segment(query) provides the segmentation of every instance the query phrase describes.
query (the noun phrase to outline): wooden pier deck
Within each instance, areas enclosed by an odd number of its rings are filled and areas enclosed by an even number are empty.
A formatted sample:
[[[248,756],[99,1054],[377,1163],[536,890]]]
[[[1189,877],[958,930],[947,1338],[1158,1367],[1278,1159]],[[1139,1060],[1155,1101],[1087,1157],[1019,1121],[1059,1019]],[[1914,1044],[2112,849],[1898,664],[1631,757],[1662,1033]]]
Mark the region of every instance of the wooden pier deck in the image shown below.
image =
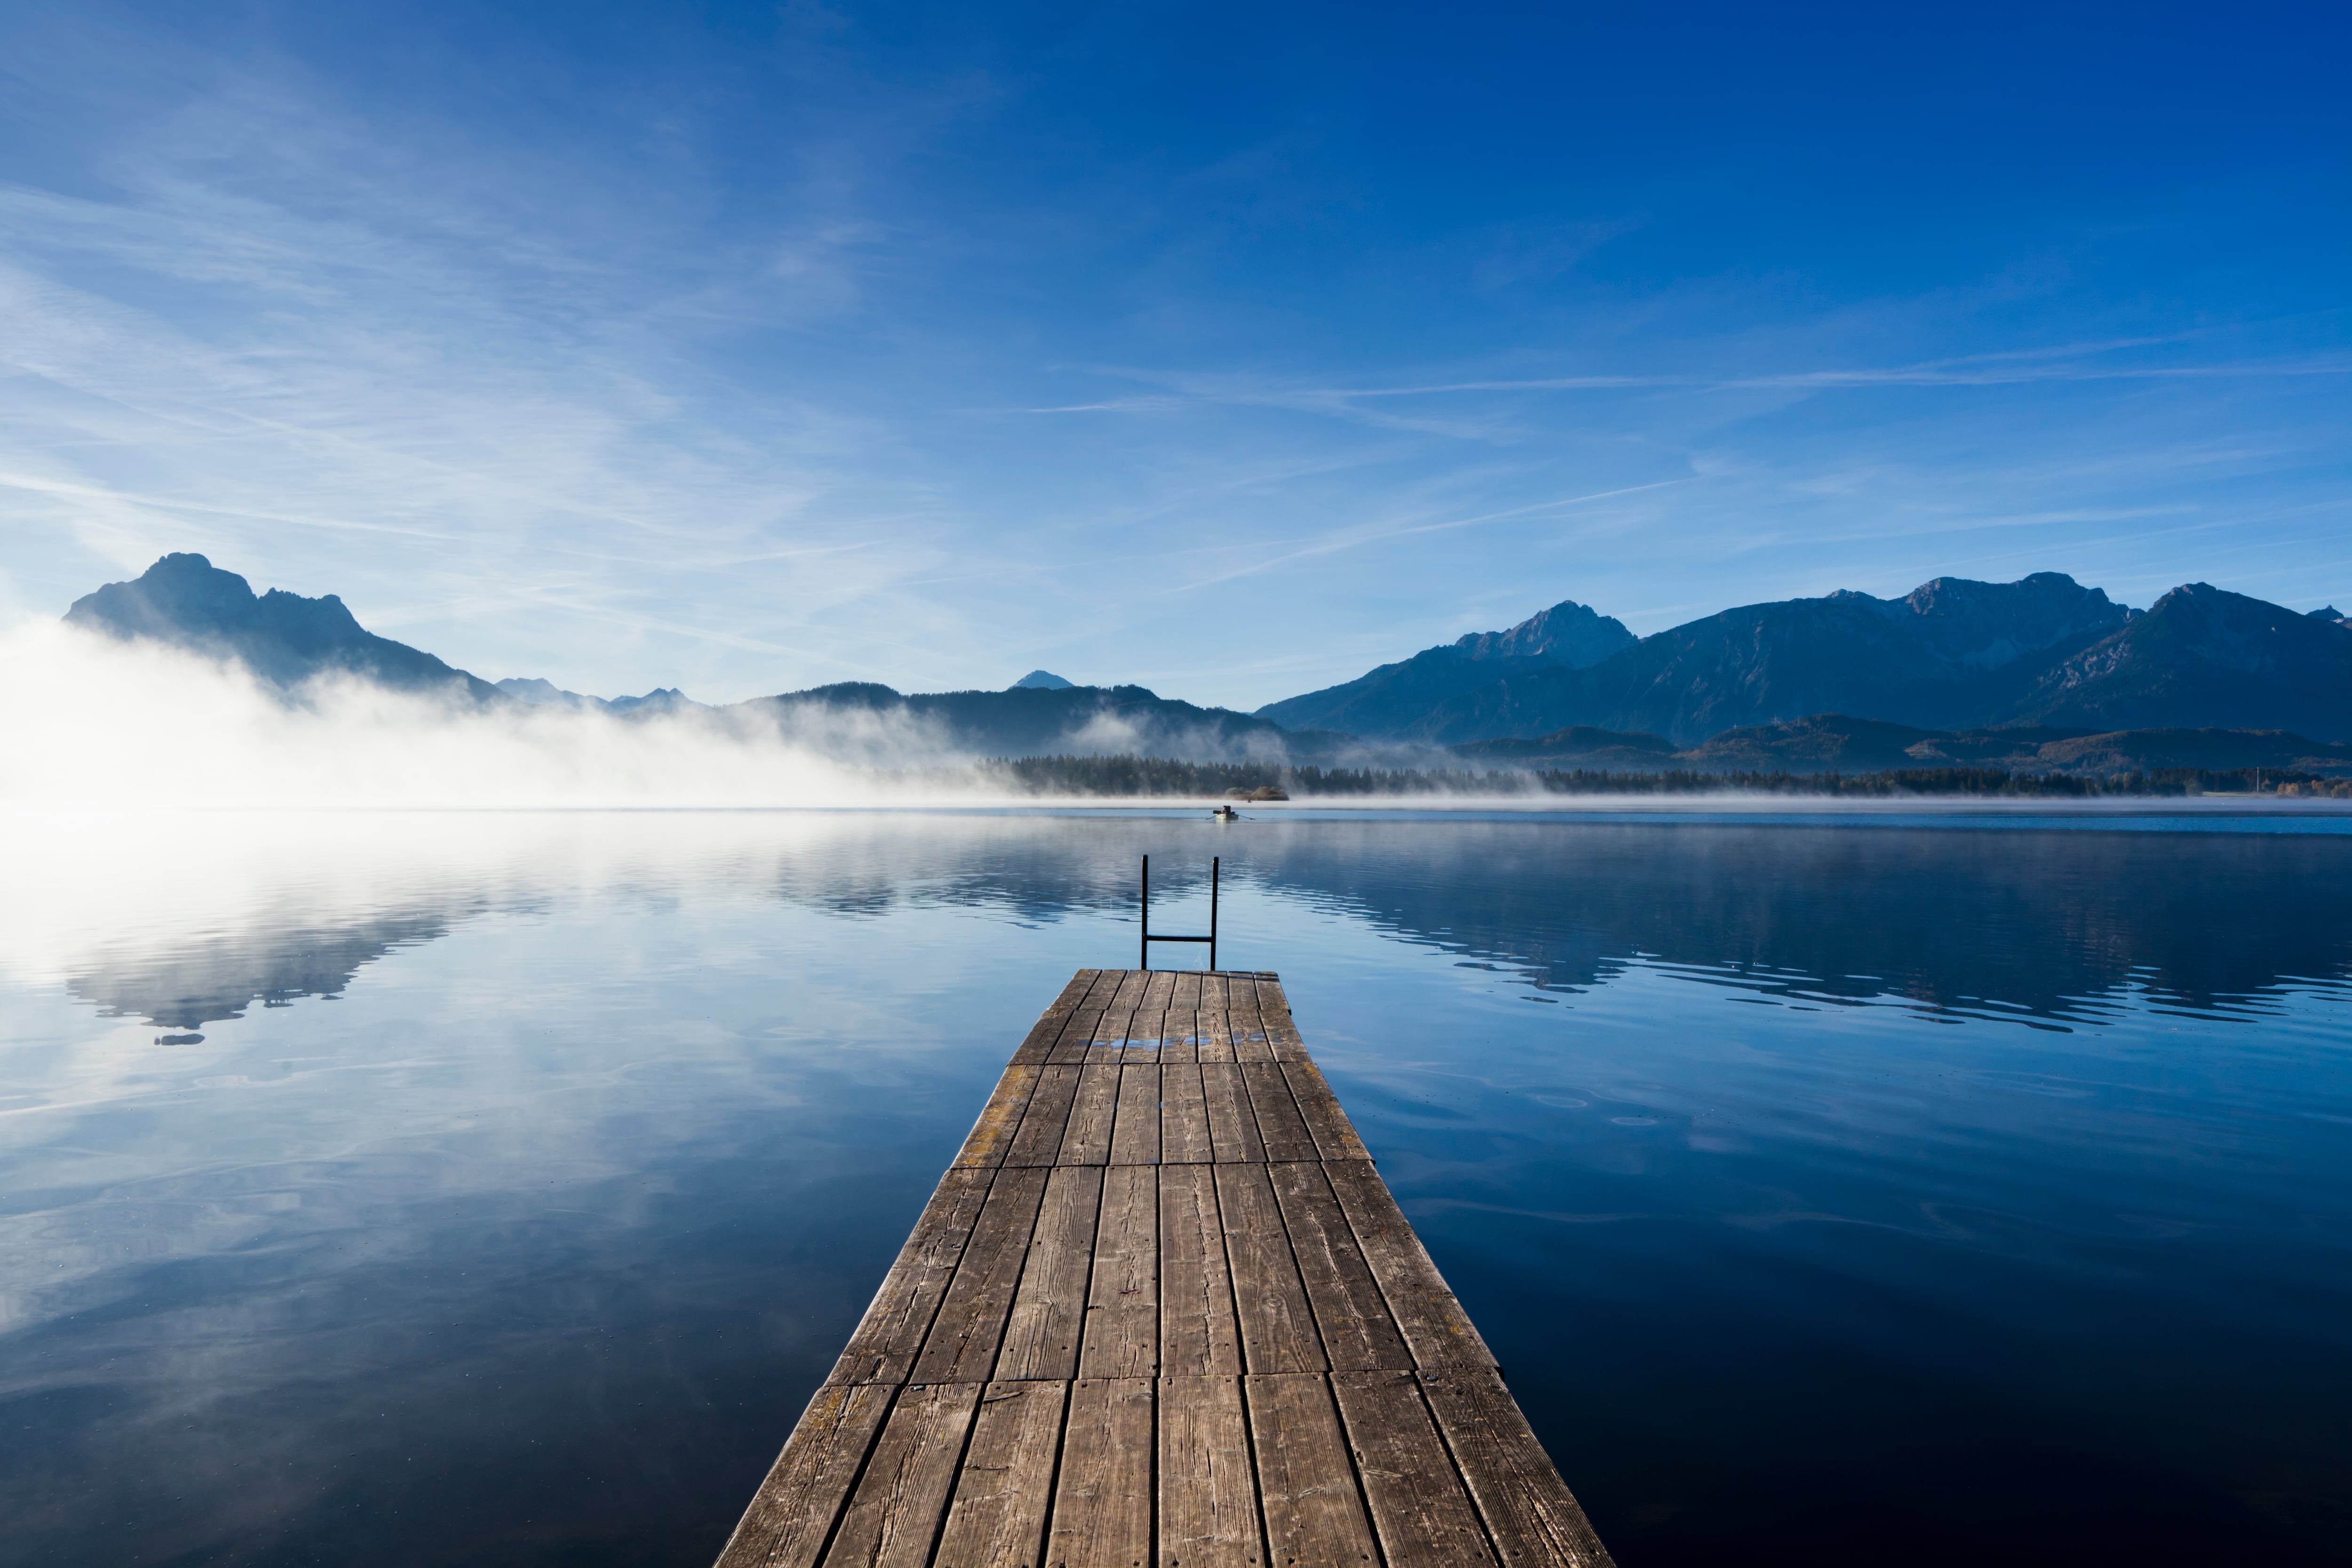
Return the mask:
[[[813,1399],[720,1557],[720,1568],[1321,1568],[1493,1563],[1513,1568],[1611,1562],[1301,1042],[1278,981],[1265,973],[1081,970],[1024,1040],[831,1374]]]

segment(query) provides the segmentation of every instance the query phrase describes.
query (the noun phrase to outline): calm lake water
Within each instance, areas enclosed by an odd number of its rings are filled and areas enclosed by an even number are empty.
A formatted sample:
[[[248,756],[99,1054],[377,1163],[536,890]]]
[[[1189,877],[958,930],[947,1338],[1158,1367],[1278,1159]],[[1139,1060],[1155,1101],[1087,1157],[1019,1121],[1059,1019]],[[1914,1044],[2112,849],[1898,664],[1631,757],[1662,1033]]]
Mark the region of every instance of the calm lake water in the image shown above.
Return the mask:
[[[1133,963],[1135,857],[1153,855],[1156,925],[1197,926],[1210,855],[1223,855],[1224,962],[1282,973],[1304,1034],[1571,1485],[1622,1563],[2347,1563],[2352,1543],[2352,818],[1773,819],[1265,814],[1225,830],[1187,812],[230,817],[7,823],[0,850],[0,1563],[707,1564],[846,1335],[1016,1042],[1075,967]]]

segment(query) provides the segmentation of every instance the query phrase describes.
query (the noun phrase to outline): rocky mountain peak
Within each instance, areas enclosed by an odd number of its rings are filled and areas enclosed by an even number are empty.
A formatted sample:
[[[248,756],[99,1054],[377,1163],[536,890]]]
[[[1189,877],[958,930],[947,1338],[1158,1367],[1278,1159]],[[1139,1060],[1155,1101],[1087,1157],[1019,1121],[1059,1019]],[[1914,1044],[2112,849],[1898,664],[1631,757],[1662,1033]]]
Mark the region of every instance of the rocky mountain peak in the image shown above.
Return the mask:
[[[2295,642],[2321,632],[2309,619],[2271,603],[2199,582],[2181,585],[2164,594],[2148,611],[2148,618],[2178,648],[2208,661],[2242,670],[2259,670],[2272,667]]]
[[[1472,659],[1511,658],[1545,658],[1575,669],[1591,665],[1638,641],[1622,623],[1574,601],[1562,601],[1505,631],[1466,634],[1452,645]]]
[[[358,674],[389,685],[415,688],[453,688],[476,702],[502,700],[496,688],[413,647],[367,632],[336,594],[310,598],[276,589],[257,597],[245,577],[215,567],[201,554],[177,551],[162,557],[135,580],[108,584],[75,601],[65,617],[67,622],[121,639],[147,639],[240,662],[268,682],[289,688],[331,670]]]
[[[1961,667],[1990,670],[2067,641],[2108,631],[2126,623],[2135,612],[2111,601],[2102,590],[2084,587],[2063,572],[2038,572],[2007,584],[1940,577],[1919,586],[1900,601],[1916,617],[1915,625],[1940,661]]]
[[[174,634],[222,630],[251,620],[257,601],[246,578],[216,568],[202,554],[174,552],[163,556],[134,580],[108,584],[73,602],[65,618],[68,622],[117,635],[173,638]]]

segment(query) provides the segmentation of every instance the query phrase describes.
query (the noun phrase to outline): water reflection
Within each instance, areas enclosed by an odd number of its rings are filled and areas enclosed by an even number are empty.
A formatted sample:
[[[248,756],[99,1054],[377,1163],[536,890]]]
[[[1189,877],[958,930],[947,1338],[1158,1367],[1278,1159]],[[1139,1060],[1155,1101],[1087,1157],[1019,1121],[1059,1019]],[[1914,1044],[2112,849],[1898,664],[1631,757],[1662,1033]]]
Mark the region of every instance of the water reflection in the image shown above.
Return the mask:
[[[172,1030],[199,1030],[208,1023],[243,1017],[247,1006],[284,1007],[301,998],[339,998],[362,967],[396,948],[444,937],[460,915],[436,909],[411,915],[384,915],[337,925],[253,930],[209,936],[157,951],[93,955],[64,977],[71,995],[94,1006],[100,1018],[138,1017]]]
[[[1637,960],[1685,967],[1717,982],[1734,976],[1759,994],[1838,1002],[1896,998],[1932,1007],[2080,1019],[2099,998],[2127,989],[2200,1011],[2242,1003],[2287,981],[2342,976],[2352,962],[2352,839],[2336,835],[2221,835],[1701,824],[1465,824],[1437,829],[1444,849],[1401,839],[1376,823],[1330,823],[1281,838],[1278,851],[1251,862],[1270,883],[1401,935],[1522,972],[1538,985],[1573,990],[1604,984]]]
[[[136,898],[84,918],[90,943],[62,959],[64,985],[100,1014],[188,1030],[307,997],[338,998],[363,965],[486,913],[539,909],[565,895],[661,900],[728,890],[846,917],[880,919],[904,908],[961,906],[1034,924],[1131,912],[1135,855],[1169,841],[1221,854],[1238,894],[1265,892],[1570,993],[1606,984],[1634,963],[1674,968],[1696,981],[1801,1003],[1903,1002],[1983,1018],[2077,1022],[2102,1016],[2103,999],[2126,994],[2202,1013],[2253,1008],[2282,984],[2326,983],[2352,967],[2352,833],[2166,834],[2074,831],[1533,821],[1262,821],[1247,835],[1198,830],[1191,819],[968,816],[598,818],[593,862],[583,864],[577,832],[535,829],[492,845],[415,819],[380,819],[331,851],[341,877],[321,880],[316,848],[220,897]],[[1160,896],[1177,900],[1202,891],[1201,854],[1161,854]],[[385,905],[321,913],[339,884]]]
[[[1223,831],[1189,816],[720,814],[316,818],[44,829],[5,841],[11,899],[0,912],[0,1562],[706,1563],[879,1277],[1011,1045],[1073,967],[1129,960],[1136,856],[1149,852],[1171,928],[1199,921],[1209,855],[1223,857],[1230,961],[1280,969],[1347,1104],[1626,1568],[1741,1556],[1808,1563],[1963,1558],[2335,1561],[2351,1545],[2352,1182],[2342,1156],[2351,1116],[2352,836],[1623,821],[1282,820]]]

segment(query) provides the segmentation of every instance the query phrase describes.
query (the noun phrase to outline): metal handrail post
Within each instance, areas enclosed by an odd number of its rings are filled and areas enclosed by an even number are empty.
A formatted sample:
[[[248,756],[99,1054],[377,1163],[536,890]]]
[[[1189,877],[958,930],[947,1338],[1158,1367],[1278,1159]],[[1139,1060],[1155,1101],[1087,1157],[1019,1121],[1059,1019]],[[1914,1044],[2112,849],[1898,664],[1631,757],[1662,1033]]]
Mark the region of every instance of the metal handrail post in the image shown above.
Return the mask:
[[[1213,856],[1211,926],[1209,936],[1209,970],[1213,974],[1217,969],[1218,895],[1219,892],[1219,859]]]

